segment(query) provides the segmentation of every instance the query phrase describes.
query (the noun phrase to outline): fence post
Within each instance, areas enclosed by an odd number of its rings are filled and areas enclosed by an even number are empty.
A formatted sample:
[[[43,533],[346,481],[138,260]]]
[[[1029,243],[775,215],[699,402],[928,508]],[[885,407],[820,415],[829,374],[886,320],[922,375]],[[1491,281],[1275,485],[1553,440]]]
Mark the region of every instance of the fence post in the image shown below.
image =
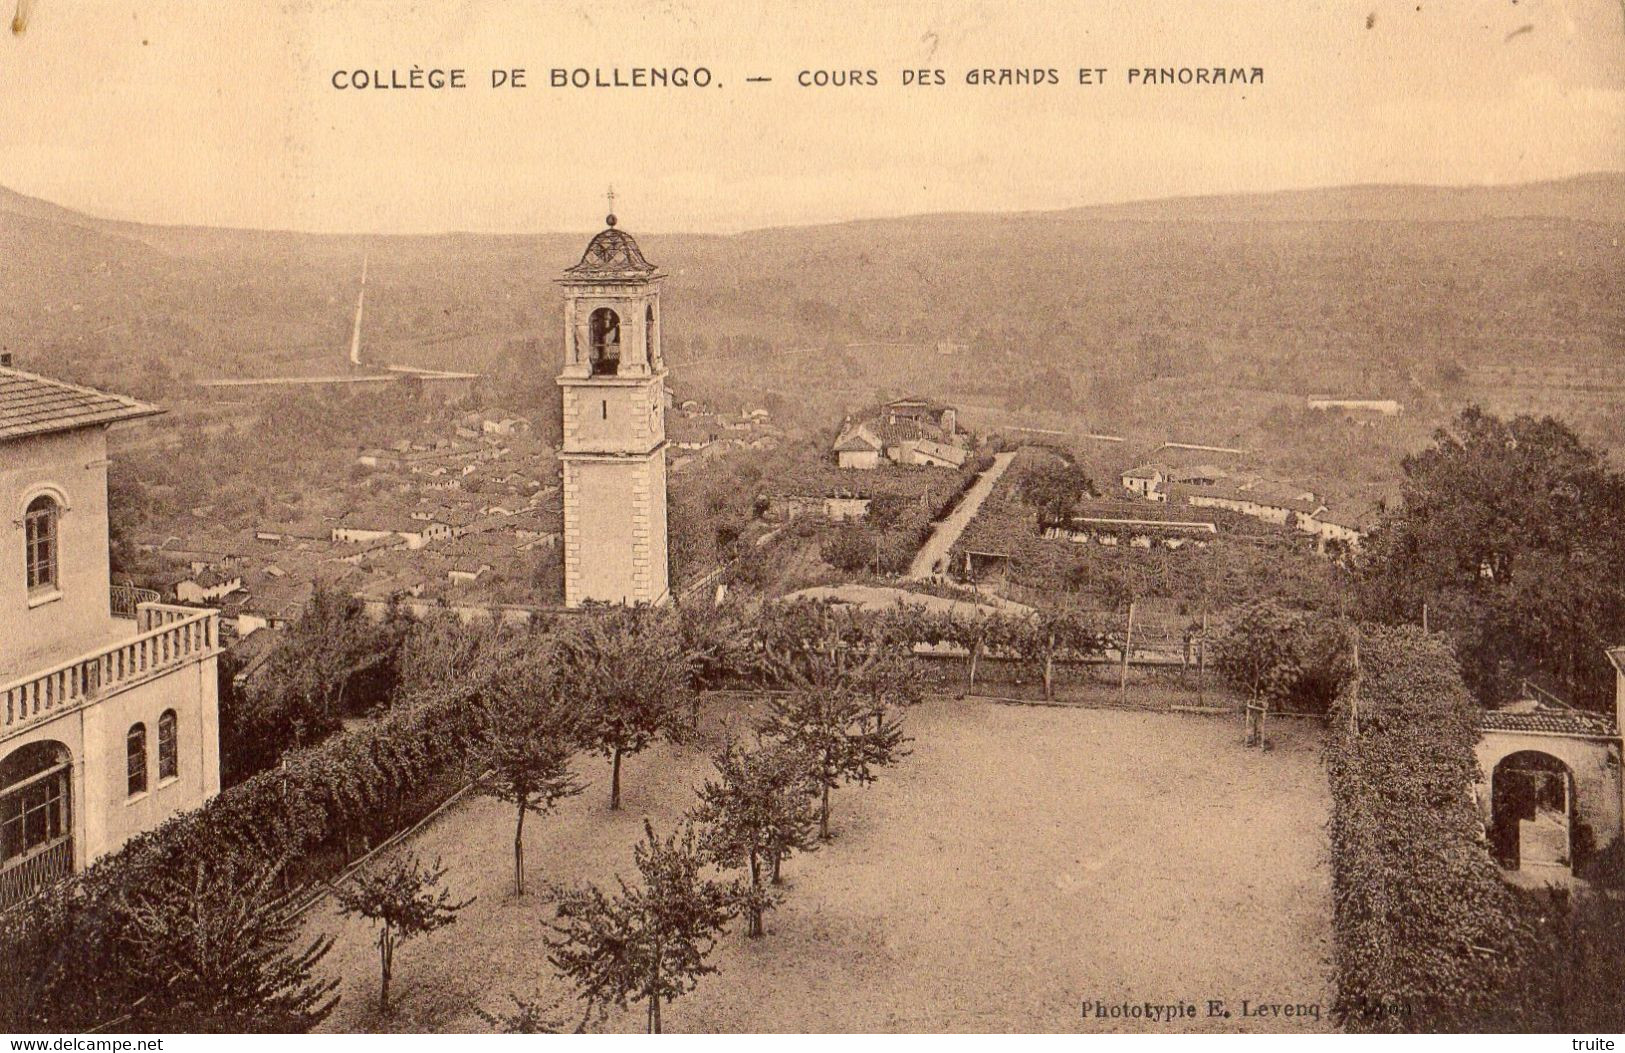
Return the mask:
[[[1205,663],[1208,628],[1208,615],[1205,607],[1202,612],[1202,623],[1201,632],[1198,642],[1198,685],[1199,703],[1205,704]]]
[[[1126,680],[1132,644],[1134,622],[1135,602],[1131,600],[1127,616],[1127,625],[1123,644],[1120,680],[1120,696],[1126,700]]]

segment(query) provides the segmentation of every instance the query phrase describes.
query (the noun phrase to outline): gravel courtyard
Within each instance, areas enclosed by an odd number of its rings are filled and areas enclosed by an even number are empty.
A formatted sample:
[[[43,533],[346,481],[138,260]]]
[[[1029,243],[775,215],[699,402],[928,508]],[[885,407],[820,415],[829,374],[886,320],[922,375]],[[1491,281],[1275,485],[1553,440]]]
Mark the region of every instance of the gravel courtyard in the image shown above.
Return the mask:
[[[788,862],[786,900],[759,941],[726,933],[712,959],[720,971],[664,1012],[669,1031],[1264,1031],[1328,1029],[1330,903],[1323,828],[1327,801],[1315,723],[1277,721],[1272,752],[1243,750],[1239,719],[932,699],[907,715],[914,753],[873,787],[834,794],[835,841],[817,853]],[[309,927],[340,937],[323,967],[346,978],[329,1030],[484,1030],[475,1009],[505,1010],[507,995],[568,997],[545,958],[543,881],[596,880],[633,872],[629,853],[647,815],[661,832],[678,820],[710,765],[697,751],[661,746],[627,762],[624,813],[608,813],[605,767],[594,757],[580,765],[595,785],[547,819],[526,821],[531,892],[518,899],[511,892],[512,815],[504,805],[474,799],[451,810],[414,840],[421,855],[443,857],[455,892],[479,897],[455,925],[406,945],[397,954],[393,1013],[381,1018],[376,1009],[377,961],[369,927],[318,906]],[[1109,1010],[1124,1004],[1192,1005],[1195,1018],[1097,1017],[1097,1002]],[[1246,1006],[1314,1007],[1320,1017],[1243,1015]],[[611,1017],[612,1028],[639,1030],[643,1015],[637,1009]],[[1209,1012],[1209,1000],[1222,1000],[1228,1016]]]

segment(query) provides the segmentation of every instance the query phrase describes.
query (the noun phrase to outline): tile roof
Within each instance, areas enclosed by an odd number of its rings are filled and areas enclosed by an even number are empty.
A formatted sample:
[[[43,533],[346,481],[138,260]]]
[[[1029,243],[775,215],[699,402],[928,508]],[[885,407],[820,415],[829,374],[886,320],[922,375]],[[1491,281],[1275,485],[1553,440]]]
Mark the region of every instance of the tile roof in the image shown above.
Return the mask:
[[[837,440],[833,448],[835,452],[878,451],[881,447],[881,441],[864,425],[858,425],[843,433]]]
[[[1617,737],[1620,733],[1616,721],[1608,716],[1576,710],[1540,709],[1529,711],[1503,710],[1485,710],[1479,717],[1480,728],[1487,731],[1538,732],[1577,735]]]
[[[125,396],[107,393],[7,367],[0,367],[0,441],[105,424],[159,414],[162,409]]]

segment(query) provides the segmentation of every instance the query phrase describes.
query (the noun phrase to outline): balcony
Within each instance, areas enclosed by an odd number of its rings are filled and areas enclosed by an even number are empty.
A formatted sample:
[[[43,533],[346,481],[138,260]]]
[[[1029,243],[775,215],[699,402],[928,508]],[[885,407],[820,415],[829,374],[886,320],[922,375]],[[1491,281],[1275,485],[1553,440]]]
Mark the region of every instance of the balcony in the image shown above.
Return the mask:
[[[129,585],[113,584],[110,588],[110,610],[113,617],[121,619],[132,620],[137,618],[140,605],[144,603],[157,603],[161,597],[156,591]]]
[[[218,611],[148,602],[132,598],[135,635],[104,645],[84,655],[0,685],[0,739],[24,728],[126,689],[219,652]],[[119,601],[115,587],[115,611]]]

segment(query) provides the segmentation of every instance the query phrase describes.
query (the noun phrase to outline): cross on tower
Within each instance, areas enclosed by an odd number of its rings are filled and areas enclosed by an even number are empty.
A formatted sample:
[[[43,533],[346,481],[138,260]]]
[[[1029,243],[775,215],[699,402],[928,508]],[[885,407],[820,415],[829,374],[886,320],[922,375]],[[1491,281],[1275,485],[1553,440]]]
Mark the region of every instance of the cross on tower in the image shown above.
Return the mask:
[[[611,184],[607,191],[608,210],[607,225],[611,227],[615,226],[616,220],[614,213],[614,207],[615,193]]]

